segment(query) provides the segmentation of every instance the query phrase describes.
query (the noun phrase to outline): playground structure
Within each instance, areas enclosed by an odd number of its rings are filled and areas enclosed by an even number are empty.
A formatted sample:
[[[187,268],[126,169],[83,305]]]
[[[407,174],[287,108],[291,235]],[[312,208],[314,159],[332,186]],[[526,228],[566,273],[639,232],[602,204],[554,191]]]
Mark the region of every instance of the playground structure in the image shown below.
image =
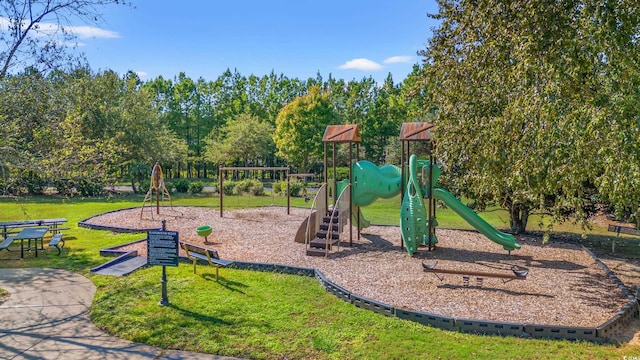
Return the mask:
[[[512,235],[498,231],[446,190],[436,187],[441,170],[437,165],[432,154],[432,133],[433,125],[425,123],[404,123],[401,130],[402,154],[402,166],[386,165],[379,167],[368,161],[353,159],[353,144],[356,143],[356,159],[359,151],[360,134],[356,125],[334,125],[328,126],[323,137],[325,153],[324,159],[325,167],[326,190],[321,188],[323,196],[316,196],[312,205],[310,215],[303,225],[305,229],[304,242],[308,245],[306,253],[313,256],[328,256],[330,250],[335,246],[339,249],[339,237],[345,225],[349,225],[349,244],[352,245],[352,225],[355,221],[359,239],[361,229],[371,224],[361,215],[360,207],[369,205],[379,198],[388,198],[402,194],[401,220],[402,246],[406,247],[408,254],[413,255],[419,246],[427,246],[431,251],[438,241],[434,230],[438,224],[436,218],[436,200],[440,200],[481,233],[508,251],[519,249],[520,246]],[[328,178],[328,144],[332,144],[334,175],[336,148],[337,143],[349,143],[349,177],[341,181]],[[412,141],[428,141],[429,160],[419,160],[415,154],[410,154],[410,145]],[[329,199],[333,200],[333,205],[329,206]],[[428,205],[424,206],[425,197]]]
[[[156,206],[156,214],[160,214],[160,206],[159,206],[161,199],[164,201],[168,198],[171,208],[173,208],[172,203],[171,197],[169,192],[165,186],[164,181],[163,172],[159,162],[156,162],[152,168],[150,186],[144,198],[140,215],[141,220],[144,212],[145,203],[148,201],[151,202],[151,199],[155,190]],[[153,210],[151,214],[153,220]]]

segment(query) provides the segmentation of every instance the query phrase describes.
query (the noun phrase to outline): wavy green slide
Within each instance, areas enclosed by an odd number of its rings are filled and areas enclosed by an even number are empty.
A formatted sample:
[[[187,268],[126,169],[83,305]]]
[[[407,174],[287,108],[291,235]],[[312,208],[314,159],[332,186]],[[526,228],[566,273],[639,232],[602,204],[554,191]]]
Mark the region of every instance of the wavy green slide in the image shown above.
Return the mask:
[[[371,204],[378,198],[390,198],[399,194],[401,181],[401,171],[399,167],[392,165],[386,165],[379,167],[369,161],[361,160],[353,164],[353,204],[357,206],[366,206]]]
[[[476,229],[492,241],[503,246],[504,249],[509,251],[517,249],[521,247],[516,241],[514,236],[497,230],[480,217],[472,210],[466,206],[450,193],[442,188],[436,188],[432,190],[434,198],[442,201],[455,212]]]
[[[399,167],[392,165],[386,165],[379,167],[370,161],[362,160],[354,163],[352,167],[353,184],[352,193],[352,203],[356,208],[353,214],[353,220],[355,223],[357,214],[360,213],[360,227],[363,228],[370,226],[370,221],[364,218],[360,211],[360,207],[369,205],[374,202],[377,198],[390,198],[400,193],[401,175],[401,171]],[[350,181],[346,179],[337,183],[337,194],[340,194]]]

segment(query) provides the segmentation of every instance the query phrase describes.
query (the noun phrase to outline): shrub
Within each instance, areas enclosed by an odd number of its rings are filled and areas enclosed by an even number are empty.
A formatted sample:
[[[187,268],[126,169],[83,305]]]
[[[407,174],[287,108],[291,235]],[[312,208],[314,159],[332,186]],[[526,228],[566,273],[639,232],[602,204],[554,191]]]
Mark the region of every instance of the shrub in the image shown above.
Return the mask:
[[[244,194],[249,193],[252,184],[252,180],[248,179],[238,181],[235,186],[235,193],[238,194]]]
[[[291,196],[295,197],[300,196],[301,190],[306,187],[303,183],[297,180],[291,180],[289,186]],[[282,194],[282,196],[287,196],[286,189],[287,191],[287,181],[280,181],[273,184],[274,193],[278,194]]]
[[[95,196],[100,195],[104,193],[104,185],[100,182],[96,180],[88,179],[82,179],[77,182],[75,187],[79,194],[84,197]]]
[[[280,195],[283,191],[282,186],[282,182],[274,182],[272,186],[273,188],[273,193],[276,194]],[[286,185],[285,183],[285,187],[286,189]]]
[[[250,193],[255,196],[261,196],[265,194],[264,185],[263,183],[257,180],[253,180],[253,183],[250,190]]]
[[[189,189],[189,182],[185,179],[177,179],[172,182],[173,187],[175,187],[177,193],[187,193]]]
[[[236,183],[235,190],[236,194],[250,194],[255,196],[259,196],[264,195],[264,185],[260,181],[252,179],[246,179]]]
[[[69,196],[73,194],[73,188],[74,186],[72,181],[68,179],[58,179],[54,181],[54,185],[58,193],[59,194],[65,196]]]
[[[345,166],[341,167],[336,167],[337,180],[341,180],[348,179],[349,177],[349,168]],[[329,178],[333,178],[333,168],[329,168],[328,171],[328,176]]]
[[[234,181],[230,180],[225,180],[223,183],[223,191],[224,195],[228,195],[229,196],[234,194],[234,190],[236,186],[236,184]]]
[[[150,187],[150,180],[146,179],[141,181],[137,189],[138,190],[138,194],[146,194]]]
[[[192,194],[198,194],[203,192],[204,186],[202,182],[196,181],[189,184],[189,192]]]
[[[290,195],[293,197],[297,197],[300,196],[301,191],[303,188],[303,183],[299,181],[291,181],[289,187],[290,191]],[[286,189],[286,184],[283,186],[285,186],[284,189]]]
[[[47,184],[47,182],[43,179],[37,176],[34,176],[29,179],[26,180],[26,184],[27,190],[30,195],[40,195],[44,194],[44,190]]]

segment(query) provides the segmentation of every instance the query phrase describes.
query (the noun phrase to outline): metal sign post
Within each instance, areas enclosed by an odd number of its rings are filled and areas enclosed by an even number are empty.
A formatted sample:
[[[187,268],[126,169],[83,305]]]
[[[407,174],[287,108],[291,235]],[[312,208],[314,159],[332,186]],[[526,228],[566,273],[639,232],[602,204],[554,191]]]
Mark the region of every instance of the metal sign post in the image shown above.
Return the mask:
[[[149,265],[154,266],[162,266],[162,277],[161,281],[162,289],[162,295],[159,305],[164,306],[170,305],[167,294],[167,287],[166,266],[178,266],[178,247],[179,237],[178,232],[172,231],[166,231],[166,220],[162,220],[162,230],[156,230],[148,231],[147,242],[147,260]]]

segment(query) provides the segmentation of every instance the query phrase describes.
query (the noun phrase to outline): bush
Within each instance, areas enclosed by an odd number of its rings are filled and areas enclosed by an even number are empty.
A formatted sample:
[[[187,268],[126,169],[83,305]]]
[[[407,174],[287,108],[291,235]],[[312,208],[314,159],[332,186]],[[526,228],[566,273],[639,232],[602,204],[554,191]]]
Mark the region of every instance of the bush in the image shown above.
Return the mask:
[[[59,195],[68,196],[72,195],[73,193],[73,188],[74,186],[72,181],[67,179],[58,179],[54,181],[54,185]]]
[[[189,184],[189,192],[192,194],[198,194],[203,192],[204,186],[202,182],[196,181]]]
[[[292,180],[289,185],[291,196],[295,197],[300,196],[301,191],[306,187],[304,183],[296,180]],[[282,196],[287,196],[286,189],[287,191],[287,181],[281,181],[274,183],[273,188],[274,193],[278,194],[282,194]]]
[[[104,185],[100,182],[95,180],[89,179],[82,179],[77,182],[75,187],[78,193],[83,197],[96,196],[100,195],[104,193]]]
[[[341,167],[336,167],[337,180],[341,180],[348,179],[349,177],[349,168],[345,166]],[[334,178],[333,175],[333,169],[332,167],[328,169],[328,177],[330,178]]]
[[[26,184],[27,190],[30,195],[40,195],[44,194],[44,190],[47,184],[47,182],[43,179],[37,176],[35,176],[28,179],[26,180]]]
[[[260,181],[252,179],[246,179],[236,183],[235,188],[235,193],[240,194],[250,194],[255,196],[259,196],[264,195],[264,185]]]
[[[150,187],[150,180],[146,179],[141,181],[137,189],[138,190],[138,194],[142,194],[142,195],[146,194]]]
[[[282,182],[274,182],[272,186],[273,190],[272,190],[274,194],[276,194],[280,195],[283,191],[282,186]],[[286,183],[285,185],[285,190],[286,188]]]
[[[189,182],[185,179],[177,179],[172,182],[172,186],[175,187],[177,193],[187,193],[189,189]]]
[[[264,184],[261,182],[257,180],[254,180],[252,187],[251,185],[250,193],[255,196],[261,196],[265,195]]]
[[[303,188],[303,183],[299,181],[291,181],[289,185],[290,193],[291,197],[296,197],[300,196],[301,191]],[[286,183],[283,188],[286,189]]]
[[[234,190],[236,186],[236,184],[234,181],[230,180],[225,180],[223,183],[223,194],[229,196],[234,194]]]

